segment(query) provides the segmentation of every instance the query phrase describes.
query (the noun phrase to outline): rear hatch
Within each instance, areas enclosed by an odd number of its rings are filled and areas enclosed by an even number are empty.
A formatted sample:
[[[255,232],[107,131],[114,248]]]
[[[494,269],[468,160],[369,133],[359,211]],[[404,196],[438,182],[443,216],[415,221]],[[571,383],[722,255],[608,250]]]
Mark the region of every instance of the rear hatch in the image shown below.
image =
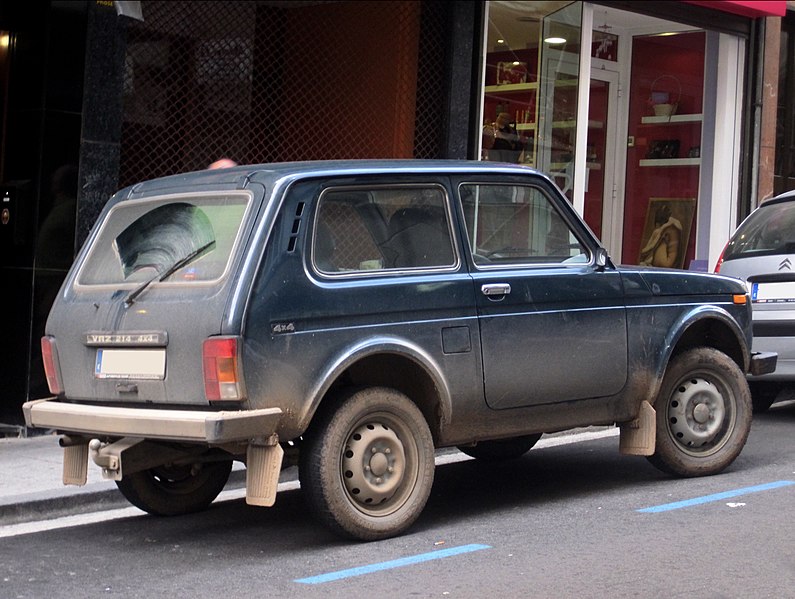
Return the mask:
[[[754,319],[757,323],[767,321],[795,320],[795,200],[782,198],[768,201],[752,213],[738,228],[725,248],[719,267],[719,273],[746,280],[753,304]]]
[[[74,265],[50,313],[45,333],[54,343],[63,392],[68,400],[151,405],[206,404],[202,367],[203,340],[220,333],[236,269],[258,200],[251,191],[234,190],[173,193],[119,201],[104,211],[98,225]]]

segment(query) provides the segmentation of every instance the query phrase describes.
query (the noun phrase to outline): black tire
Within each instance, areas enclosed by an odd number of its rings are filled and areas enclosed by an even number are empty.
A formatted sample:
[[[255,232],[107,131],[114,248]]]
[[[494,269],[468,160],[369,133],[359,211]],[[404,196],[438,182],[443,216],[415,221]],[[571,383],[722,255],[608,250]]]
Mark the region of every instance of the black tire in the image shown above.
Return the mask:
[[[752,422],[752,406],[747,382],[741,370],[728,356],[712,348],[702,347],[685,351],[672,360],[665,375],[655,407],[656,413],[656,452],[647,459],[660,470],[676,476],[687,477],[710,475],[719,473],[732,463],[740,453],[746,442]]]
[[[782,387],[781,383],[766,381],[750,381],[749,386],[752,400],[753,410],[755,414],[766,412],[777,399]]]
[[[161,516],[172,516],[196,512],[207,508],[223,489],[230,475],[233,463],[229,461],[202,463],[175,466],[166,465],[128,475],[116,482],[119,489],[129,502],[148,513]]]
[[[473,446],[457,446],[462,453],[482,461],[497,462],[519,458],[530,450],[540,439],[542,434],[529,435],[505,439],[486,441],[481,441]]]
[[[372,387],[354,391],[321,407],[305,436],[299,460],[299,477],[301,486],[313,514],[319,521],[341,536],[366,541],[382,539],[400,534],[415,522],[426,504],[433,482],[435,462],[433,439],[426,421],[417,406],[404,395],[390,388]]]

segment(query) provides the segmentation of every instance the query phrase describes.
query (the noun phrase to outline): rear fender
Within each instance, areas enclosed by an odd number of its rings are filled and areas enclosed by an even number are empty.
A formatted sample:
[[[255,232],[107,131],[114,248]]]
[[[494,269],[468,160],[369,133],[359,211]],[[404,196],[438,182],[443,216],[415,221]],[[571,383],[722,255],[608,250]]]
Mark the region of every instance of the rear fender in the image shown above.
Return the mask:
[[[434,414],[439,422],[428,422],[432,430],[450,422],[452,413],[452,402],[449,387],[440,366],[428,352],[406,339],[390,336],[380,336],[365,340],[346,348],[320,373],[309,395],[311,401],[297,419],[298,427],[301,431],[305,431],[324,397],[343,373],[357,363],[369,357],[389,355],[406,358],[419,366],[431,379],[436,392]],[[430,415],[427,406],[420,405],[428,419]],[[409,398],[416,402],[418,398]]]

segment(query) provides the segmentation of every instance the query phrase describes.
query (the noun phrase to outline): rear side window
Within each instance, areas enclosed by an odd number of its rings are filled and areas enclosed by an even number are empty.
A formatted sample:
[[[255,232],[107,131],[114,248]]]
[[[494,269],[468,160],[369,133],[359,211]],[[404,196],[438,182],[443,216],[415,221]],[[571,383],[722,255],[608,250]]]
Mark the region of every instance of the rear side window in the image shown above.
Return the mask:
[[[760,207],[749,216],[741,225],[732,237],[724,253],[724,261],[745,257],[760,256],[795,252],[795,202],[788,201]]]
[[[588,263],[590,259],[586,247],[582,245],[548,196],[540,188],[524,185],[484,184],[467,183],[460,186],[460,191],[467,229],[467,235],[475,264],[481,267],[534,264]]]
[[[121,202],[108,213],[81,269],[77,281],[77,285],[113,285],[136,284],[168,273],[167,283],[206,282],[219,279],[225,272],[250,199],[248,194],[214,194],[183,196]]]
[[[344,274],[395,270],[453,268],[459,263],[454,247],[446,194],[442,186],[414,186],[330,189],[321,196],[314,224],[311,255],[315,268],[325,274]]]

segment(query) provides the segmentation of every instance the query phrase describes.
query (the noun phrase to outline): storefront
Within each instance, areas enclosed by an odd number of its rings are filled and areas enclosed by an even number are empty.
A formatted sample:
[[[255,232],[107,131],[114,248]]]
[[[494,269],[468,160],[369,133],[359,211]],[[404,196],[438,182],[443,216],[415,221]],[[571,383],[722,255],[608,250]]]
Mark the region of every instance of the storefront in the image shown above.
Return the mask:
[[[482,117],[481,159],[526,163],[549,173],[619,262],[704,270],[713,267],[739,215],[741,162],[751,156],[744,134],[749,52],[742,24],[764,14],[784,14],[786,3],[712,2],[707,10],[692,3],[648,3],[681,5],[681,14],[709,10],[732,18],[741,26],[714,28],[671,19],[671,14],[641,14],[626,9],[630,3],[532,2],[491,1],[487,5],[480,113]]]

